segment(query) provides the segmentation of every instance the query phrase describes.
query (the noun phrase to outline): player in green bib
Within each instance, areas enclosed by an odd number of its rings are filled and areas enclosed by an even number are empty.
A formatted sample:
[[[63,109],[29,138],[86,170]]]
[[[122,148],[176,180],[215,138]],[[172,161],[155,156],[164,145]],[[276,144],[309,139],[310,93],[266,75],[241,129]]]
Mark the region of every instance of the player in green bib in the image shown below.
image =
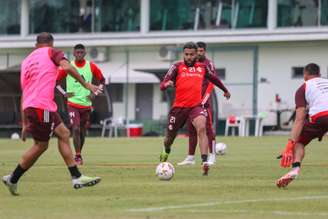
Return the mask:
[[[83,161],[81,153],[85,140],[86,131],[89,123],[90,115],[92,107],[92,97],[91,93],[77,82],[74,78],[67,74],[64,70],[60,69],[58,73],[57,81],[60,81],[64,78],[66,78],[66,92],[62,90],[61,92],[64,93],[67,98],[68,111],[73,137],[73,141],[76,153],[75,160],[78,165],[82,165]],[[85,81],[91,83],[94,79],[98,80],[102,87],[105,85],[105,79],[101,71],[94,63],[89,61],[84,58],[86,54],[85,46],[81,44],[75,45],[73,54],[76,59],[70,62],[74,66]]]

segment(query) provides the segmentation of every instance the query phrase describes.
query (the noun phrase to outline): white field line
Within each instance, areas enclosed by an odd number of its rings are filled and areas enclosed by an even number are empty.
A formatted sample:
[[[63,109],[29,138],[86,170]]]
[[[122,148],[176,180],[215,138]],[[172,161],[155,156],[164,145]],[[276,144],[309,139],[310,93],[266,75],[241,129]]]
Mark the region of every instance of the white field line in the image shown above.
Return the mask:
[[[256,203],[263,202],[274,202],[287,201],[308,200],[313,200],[328,199],[328,195],[324,195],[326,196],[311,196],[291,197],[282,198],[262,199],[252,199],[240,200],[222,201],[218,201],[203,203],[188,204],[182,205],[171,205],[159,207],[145,208],[137,208],[129,209],[126,211],[131,212],[153,212],[166,210],[177,209],[187,209],[197,207],[204,207],[221,205],[232,204]]]
[[[239,209],[241,210],[221,210],[219,209],[215,210],[207,209],[209,210],[206,209],[202,210],[186,210],[186,212],[195,213],[227,213],[246,214],[268,214],[284,216],[328,216],[328,212],[299,212],[281,211],[259,211],[245,210]]]

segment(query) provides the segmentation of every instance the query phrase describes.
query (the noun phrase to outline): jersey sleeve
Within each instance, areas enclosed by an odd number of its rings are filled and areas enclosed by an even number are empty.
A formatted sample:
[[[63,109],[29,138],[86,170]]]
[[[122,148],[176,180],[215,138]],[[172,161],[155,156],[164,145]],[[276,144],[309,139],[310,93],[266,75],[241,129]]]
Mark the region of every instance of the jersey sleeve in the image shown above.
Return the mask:
[[[205,77],[211,82],[218,87],[224,92],[228,92],[227,88],[226,88],[222,82],[215,73],[210,70],[208,66],[206,66],[206,68]]]
[[[101,70],[99,69],[97,65],[92,62],[90,62],[90,66],[93,76],[102,84],[106,83],[105,82],[105,79],[103,75]]]
[[[216,71],[216,68],[213,62],[211,61],[209,61],[207,67],[208,65],[208,68],[213,74],[218,75]]]
[[[48,52],[49,54],[49,56],[55,65],[58,66],[60,65],[60,61],[65,60],[67,60],[63,51],[53,48],[50,48]]]
[[[295,96],[295,101],[296,109],[300,107],[306,107],[307,103],[305,97],[305,91],[306,85],[305,83],[296,91]]]
[[[67,74],[67,73],[64,69],[60,67],[57,72],[57,77],[56,81],[59,82],[65,78],[66,78]]]
[[[165,87],[165,83],[171,80],[171,81],[175,81],[175,79],[177,75],[178,64],[176,63],[174,64],[170,67],[168,71],[164,77],[164,78],[160,84],[160,88],[162,91],[166,89],[168,87]]]

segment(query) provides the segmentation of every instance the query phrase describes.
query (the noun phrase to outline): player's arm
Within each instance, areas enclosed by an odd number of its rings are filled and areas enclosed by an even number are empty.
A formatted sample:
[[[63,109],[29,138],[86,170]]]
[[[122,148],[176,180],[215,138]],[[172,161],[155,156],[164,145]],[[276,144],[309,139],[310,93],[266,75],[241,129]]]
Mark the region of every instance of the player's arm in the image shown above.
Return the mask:
[[[175,64],[173,64],[168,71],[164,77],[163,81],[160,84],[160,89],[163,91],[167,89],[169,87],[174,85],[174,82],[177,75],[177,65]]]
[[[211,82],[218,87],[224,92],[224,97],[225,95],[226,99],[229,99],[231,95],[227,88],[226,88],[222,82],[218,77],[216,74],[214,74],[206,65],[206,68],[205,77]]]
[[[23,109],[23,94],[21,97],[21,102],[20,106],[22,125],[21,138],[24,142],[26,140],[27,132],[27,120],[24,114]]]
[[[67,77],[67,73],[64,69],[60,67],[57,72],[56,87],[57,90],[66,98],[68,98],[74,96],[74,93],[70,92],[66,92],[62,87],[60,84],[60,83],[63,79]]]
[[[103,75],[101,70],[99,69],[97,65],[92,62],[90,62],[90,66],[91,70],[92,73],[94,78],[99,82],[99,85],[98,85],[100,89],[103,89],[105,85],[105,79]],[[95,94],[92,93],[87,97],[91,100],[95,98]]]
[[[83,86],[87,89],[91,91],[95,94],[97,95],[97,94],[101,93],[102,89],[97,86],[94,85],[85,81],[80,75],[77,71],[66,59],[62,59],[59,64],[66,72],[74,78]]]
[[[203,96],[202,103],[202,105],[206,105],[205,104],[208,100],[209,99],[212,92],[214,88],[214,87],[213,83],[209,83],[209,85],[208,85],[206,90]]]
[[[307,112],[306,111],[306,105],[307,105],[305,97],[305,84],[303,84],[297,91],[295,95],[296,113],[295,122],[294,122],[290,137],[287,144],[286,144],[285,148],[280,157],[281,157],[280,166],[285,168],[290,166],[292,164],[294,157],[294,152],[295,144],[298,140],[302,130],[306,116]]]
[[[295,142],[298,140],[300,135],[303,128],[304,122],[306,118],[307,112],[305,107],[298,107],[296,110],[296,115],[294,123],[292,129],[290,137],[291,140]]]
[[[104,85],[105,83],[105,79],[101,70],[99,69],[97,65],[92,62],[90,62],[90,65],[91,71],[93,75],[93,76],[99,83],[100,84]]]

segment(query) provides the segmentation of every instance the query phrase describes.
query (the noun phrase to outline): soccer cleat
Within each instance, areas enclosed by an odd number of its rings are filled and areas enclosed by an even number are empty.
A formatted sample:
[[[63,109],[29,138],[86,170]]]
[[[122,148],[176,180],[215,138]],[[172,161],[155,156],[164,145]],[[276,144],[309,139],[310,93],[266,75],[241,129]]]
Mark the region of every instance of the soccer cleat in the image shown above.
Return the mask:
[[[208,175],[210,164],[209,166],[208,162],[203,162],[202,167],[203,172],[203,176],[207,176]]]
[[[178,163],[177,165],[179,166],[190,165],[195,165],[196,161],[195,163],[195,158],[193,157],[187,156],[183,161]]]
[[[74,188],[76,189],[80,189],[80,188],[93,186],[97,184],[101,181],[101,178],[99,177],[90,177],[82,175],[80,177],[76,179],[72,179],[72,183]]]
[[[208,158],[208,162],[209,166],[211,166],[215,164],[216,162],[216,158],[215,154],[210,153]]]
[[[17,184],[18,183],[14,184],[10,182],[11,178],[11,175],[5,175],[7,176],[3,176],[2,180],[4,184],[5,184],[12,195],[16,196],[20,195],[17,192]]]
[[[160,155],[160,162],[166,162],[168,158],[169,154],[164,151],[162,151]]]
[[[81,155],[76,155],[74,159],[77,165],[81,166],[82,164],[83,166],[83,160]]]
[[[296,168],[294,168],[286,174],[276,181],[276,184],[278,188],[284,188],[288,186],[290,182],[291,183],[294,179],[296,179],[299,174],[300,170],[300,168],[298,167]]]

